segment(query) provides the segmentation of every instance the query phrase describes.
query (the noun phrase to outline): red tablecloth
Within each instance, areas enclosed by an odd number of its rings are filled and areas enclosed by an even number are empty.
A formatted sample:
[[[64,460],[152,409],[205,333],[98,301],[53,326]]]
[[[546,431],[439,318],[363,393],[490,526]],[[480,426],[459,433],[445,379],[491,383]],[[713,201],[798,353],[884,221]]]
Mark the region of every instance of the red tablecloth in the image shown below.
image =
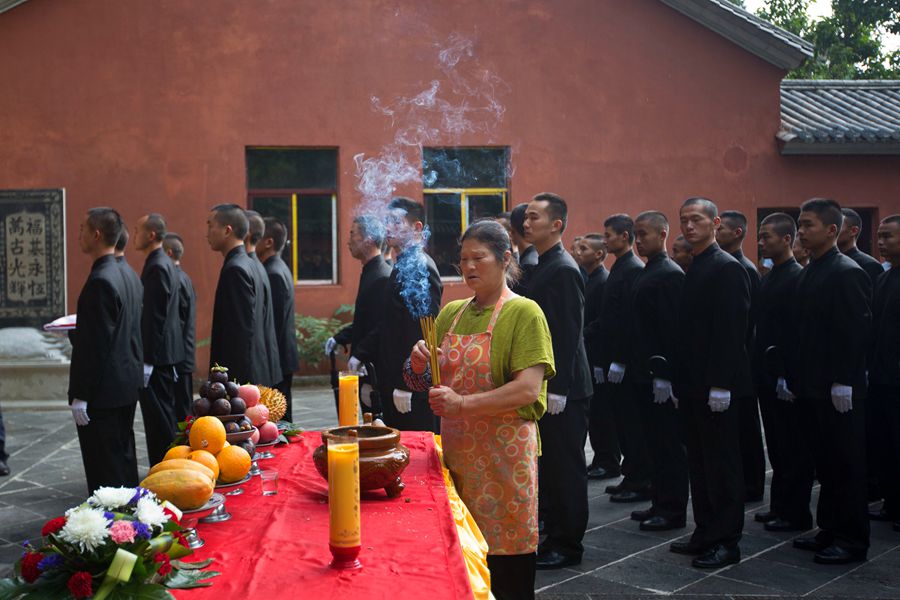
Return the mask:
[[[209,569],[223,572],[209,588],[172,591],[177,598],[189,600],[245,598],[388,599],[428,595],[429,600],[472,598],[471,589],[432,434],[416,432],[403,432],[402,442],[411,452],[410,464],[401,477],[407,487],[399,499],[388,499],[383,491],[363,492],[361,521],[362,549],[359,558],[364,568],[356,571],[337,571],[329,568],[327,484],[315,469],[310,455],[321,442],[320,433],[308,432],[296,443],[274,448],[274,459],[258,461],[261,468],[278,468],[278,496],[262,496],[258,477],[243,485],[245,494],[227,497],[226,507],[234,518],[219,524],[199,524],[198,531],[207,544],[185,560],[216,559]]]

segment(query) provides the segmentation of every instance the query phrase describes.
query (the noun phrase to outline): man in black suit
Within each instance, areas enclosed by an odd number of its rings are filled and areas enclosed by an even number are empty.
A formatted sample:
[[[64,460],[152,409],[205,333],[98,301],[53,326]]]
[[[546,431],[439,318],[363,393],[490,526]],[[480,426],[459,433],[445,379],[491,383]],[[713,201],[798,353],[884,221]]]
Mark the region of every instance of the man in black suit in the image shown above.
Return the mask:
[[[351,349],[350,368],[355,371],[360,365],[375,363],[379,345],[378,333],[384,316],[384,301],[390,288],[391,266],[386,263],[382,254],[382,248],[385,243],[385,227],[374,215],[360,215],[353,219],[348,244],[352,256],[362,264],[358,290],[356,298],[353,322],[340,330],[326,342],[325,349],[326,354],[330,354],[338,344]],[[384,406],[371,406],[371,386],[366,378],[359,391],[363,404],[371,407],[374,414],[383,416]],[[391,402],[393,398],[385,398]]]
[[[210,343],[210,367],[217,364],[228,368],[229,378],[242,382],[262,382],[271,375],[263,326],[265,319],[263,299],[265,294],[257,282],[253,260],[247,256],[243,241],[247,234],[249,224],[243,209],[235,204],[220,204],[212,208],[207,221],[207,239],[211,249],[222,254],[224,258],[215,294]]]
[[[605,371],[601,365],[600,356],[601,342],[597,331],[592,327],[599,314],[604,286],[609,274],[603,263],[607,256],[606,240],[602,233],[589,233],[582,237],[576,248],[582,267],[589,275],[585,286],[584,321],[583,337],[589,361],[592,366],[593,386],[589,412],[588,436],[594,455],[587,472],[588,478],[599,480],[619,477],[621,455],[613,410],[610,401],[603,392],[603,384],[605,380]]]
[[[135,271],[129,264],[125,256],[125,251],[130,237],[126,228],[123,223],[122,231],[116,244],[114,254],[117,264],[122,268],[122,272],[126,283],[131,289],[132,298],[137,298],[137,303],[140,309],[143,303],[143,285],[139,277]],[[134,342],[143,349],[143,343],[140,334],[140,329],[135,331],[136,337]]]
[[[261,240],[257,247],[257,254],[265,269],[272,294],[273,314],[280,361],[279,368],[280,377],[275,387],[285,396],[287,407],[284,419],[290,422],[292,418],[292,384],[293,374],[298,365],[297,342],[294,297],[295,288],[293,274],[281,257],[287,238],[287,231],[284,225],[275,218],[264,218],[265,230]]]
[[[141,379],[142,349],[139,343],[141,314],[140,301],[125,282],[122,272],[114,257],[114,248],[123,226],[121,216],[112,208],[94,208],[89,210],[81,224],[79,242],[81,250],[93,260],[91,271],[79,296],[77,308],[78,324],[70,337],[73,346],[69,378],[68,399],[77,428],[89,493],[102,486],[137,486],[138,480],[133,424]]]
[[[244,242],[246,252],[251,261],[257,288],[263,292],[260,298],[263,309],[264,318],[262,327],[266,345],[268,374],[255,383],[269,387],[273,387],[283,379],[275,321],[274,305],[269,277],[262,263],[258,258],[256,252],[256,247],[264,234],[265,226],[264,220],[258,212],[246,209],[245,213],[248,219],[248,232]]]
[[[576,263],[564,249],[560,241],[567,223],[567,205],[559,195],[541,192],[528,205],[524,227],[526,240],[534,246],[539,255],[539,262],[529,278],[528,297],[537,302],[546,316],[552,338],[554,359],[557,375],[548,383],[547,412],[539,422],[542,445],[542,455],[539,460],[539,496],[547,537],[538,550],[536,569],[555,569],[581,563],[583,551],[582,542],[588,518],[587,477],[584,449],[587,431],[588,408],[592,391],[590,370],[583,339],[584,281]]]
[[[177,427],[175,390],[177,374],[174,366],[184,360],[183,332],[179,315],[179,281],[175,266],[162,248],[162,241],[166,234],[165,220],[157,213],[151,213],[139,219],[135,227],[134,245],[137,250],[144,253],[147,258],[140,277],[144,288],[141,324],[144,364],[144,386],[141,393],[141,410],[144,421],[150,465],[154,465],[162,460],[176,433]]]
[[[510,225],[512,233],[511,241],[518,250],[518,260],[520,268],[520,276],[513,286],[512,291],[520,295],[527,296],[528,277],[538,264],[538,253],[535,247],[526,239],[524,226],[528,204],[521,204],[510,210]]]
[[[873,341],[870,352],[869,379],[869,407],[867,412],[872,413],[875,426],[871,433],[875,440],[875,453],[882,490],[885,500],[881,509],[870,511],[870,518],[876,520],[892,520],[895,531],[900,531],[900,425],[900,331],[900,213],[884,218],[879,226],[877,234],[879,252],[883,258],[890,262],[892,268],[880,275],[876,283],[873,298]]]
[[[758,402],[754,393],[750,397],[737,399],[740,410],[740,437],[745,489],[745,501],[752,502],[762,500],[765,486],[765,460]],[[721,222],[716,232],[716,240],[722,250],[730,254],[739,261],[746,271],[750,282],[751,304],[750,320],[747,333],[747,350],[749,356],[752,352],[754,332],[753,312],[753,300],[759,287],[760,275],[755,265],[743,254],[742,245],[747,229],[747,217],[742,213],[733,210],[721,212]]]
[[[742,535],[744,490],[739,435],[739,411],[736,400],[752,395],[752,382],[746,348],[746,339],[750,306],[749,281],[745,270],[737,260],[719,248],[715,240],[715,231],[720,222],[716,205],[706,198],[688,198],[680,210],[681,231],[692,248],[693,262],[687,273],[679,307],[678,339],[679,347],[674,382],[684,429],[688,456],[692,505],[696,527],[689,541],[670,544],[670,551],[698,556],[691,563],[698,568],[717,568],[740,561],[739,541]]]
[[[383,301],[384,313],[378,336],[379,349],[376,359],[376,369],[384,413],[384,422],[389,426],[402,430],[410,430],[439,432],[440,419],[434,415],[429,405],[427,392],[411,392],[406,389],[402,374],[403,365],[412,347],[423,337],[418,315],[414,316],[401,294],[401,272],[410,267],[415,260],[424,260],[427,268],[429,297],[427,314],[434,316],[439,312],[443,288],[439,273],[433,260],[424,252],[422,234],[424,227],[424,206],[406,197],[395,197],[388,205],[387,243],[396,249],[396,257]]]
[[[678,402],[672,391],[672,370],[678,350],[676,330],[678,304],[684,284],[684,273],[667,255],[665,248],[670,226],[664,214],[655,210],[639,214],[634,225],[635,245],[639,254],[647,259],[646,267],[638,272],[632,284],[628,303],[631,309],[633,343],[629,367],[635,382],[634,389],[652,465],[651,478],[652,485],[650,510],[636,512],[633,516],[640,524],[641,530],[660,531],[685,527],[688,496],[688,466],[677,408]]]
[[[183,331],[184,359],[176,365],[176,371],[178,378],[175,389],[176,407],[176,416],[179,421],[184,420],[191,412],[191,406],[193,399],[193,373],[195,369],[195,334],[196,312],[196,295],[191,279],[181,267],[181,260],[184,250],[184,244],[182,239],[177,233],[168,233],[163,240],[163,247],[166,253],[174,263],[178,277],[179,317]]]
[[[765,430],[766,447],[773,472],[770,489],[770,509],[753,516],[770,531],[804,531],[811,527],[812,521],[809,505],[809,496],[804,497],[791,492],[794,453],[789,450],[795,429],[804,426],[799,417],[794,395],[787,386],[785,378],[785,361],[794,337],[793,305],[796,287],[802,268],[793,257],[792,247],[796,236],[795,219],[784,213],[774,213],[767,216],[760,224],[758,239],[761,256],[772,261],[773,267],[763,276],[753,301],[754,320],[756,329],[751,361],[756,389]]]
[[[670,258],[686,273],[693,261],[691,246],[686,240],[683,235],[679,234],[674,240],[672,246],[672,250]]]
[[[869,544],[869,528],[865,481],[864,401],[866,394],[866,359],[871,323],[871,282],[868,276],[854,261],[838,252],[836,242],[843,218],[838,203],[832,200],[815,198],[802,204],[797,237],[811,253],[810,263],[799,276],[794,304],[795,342],[786,377],[788,388],[794,393],[804,426],[794,432],[798,443],[792,450],[799,458],[793,480],[811,488],[813,471],[821,484],[816,519],[820,530],[815,537],[794,539],[794,547],[816,552],[814,561],[826,564],[841,564],[865,560]]]

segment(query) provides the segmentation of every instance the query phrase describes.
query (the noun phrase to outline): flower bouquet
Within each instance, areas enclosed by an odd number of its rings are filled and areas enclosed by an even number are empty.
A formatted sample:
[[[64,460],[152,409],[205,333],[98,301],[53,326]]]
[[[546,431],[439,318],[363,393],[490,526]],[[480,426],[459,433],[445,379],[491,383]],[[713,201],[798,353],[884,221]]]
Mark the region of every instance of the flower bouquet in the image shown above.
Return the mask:
[[[41,531],[42,539],[38,547],[26,541],[24,555],[15,565],[14,577],[0,580],[0,599],[75,598],[152,600],[173,598],[167,589],[202,587],[212,585],[206,580],[219,574],[213,571],[202,571],[212,562],[188,563],[177,560],[191,553],[184,540],[180,523],[182,512],[169,502],[162,502],[151,492],[143,488],[121,488],[101,487],[85,503],[46,523]]]

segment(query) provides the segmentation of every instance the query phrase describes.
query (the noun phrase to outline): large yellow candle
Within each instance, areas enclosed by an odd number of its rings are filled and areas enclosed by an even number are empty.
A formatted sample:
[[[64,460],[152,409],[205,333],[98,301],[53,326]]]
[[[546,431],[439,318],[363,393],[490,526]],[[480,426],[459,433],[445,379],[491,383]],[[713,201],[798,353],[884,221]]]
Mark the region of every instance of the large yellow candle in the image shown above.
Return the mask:
[[[357,373],[351,372],[341,371],[339,375],[339,405],[338,412],[340,426],[355,426],[359,424],[359,377]]]
[[[329,510],[329,542],[332,547],[343,548],[360,547],[360,497],[359,474],[359,447],[355,438],[345,437],[337,440],[329,440],[327,451],[328,456]]]

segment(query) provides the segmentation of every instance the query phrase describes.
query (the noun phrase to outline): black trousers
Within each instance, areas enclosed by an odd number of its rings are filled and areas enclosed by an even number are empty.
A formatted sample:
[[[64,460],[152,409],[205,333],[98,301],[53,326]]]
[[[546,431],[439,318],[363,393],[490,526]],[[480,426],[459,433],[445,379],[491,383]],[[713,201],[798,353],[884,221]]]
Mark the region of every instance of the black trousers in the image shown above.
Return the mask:
[[[175,416],[177,422],[184,421],[187,415],[191,415],[191,407],[193,400],[193,382],[192,377],[193,373],[178,372],[178,381],[174,382],[175,402]]]
[[[610,400],[603,391],[604,385],[593,382],[593,394],[590,403],[588,433],[591,447],[594,453],[591,467],[600,467],[611,473],[620,473],[621,455],[613,410]]]
[[[715,413],[708,408],[708,397],[680,397],[679,412],[682,417],[688,458],[691,498],[696,528],[692,535],[691,541],[703,547],[710,547],[719,544],[729,547],[736,546],[741,538],[744,520],[744,490],[739,435],[740,410],[733,398],[730,408],[723,412]]]
[[[886,497],[881,481],[881,467],[879,455],[883,446],[876,432],[884,432],[883,425],[877,422],[877,408],[874,414],[872,410],[867,410],[865,414],[866,446],[866,474],[867,500],[874,501]],[[866,398],[872,398],[872,394],[868,391]]]
[[[682,425],[678,412],[671,400],[661,404],[654,403],[650,384],[646,383],[636,389],[642,389],[638,398],[638,405],[642,419],[652,466],[651,489],[652,509],[654,514],[671,520],[680,521],[685,519],[689,492],[688,461],[683,439]]]
[[[603,392],[610,400],[614,415],[616,429],[621,450],[623,456],[621,470],[624,477],[622,485],[629,490],[645,489],[649,486],[652,474],[652,465],[638,405],[639,389],[630,379],[627,378],[619,384],[605,383]]]
[[[873,442],[881,489],[885,500],[883,508],[892,516],[895,521],[900,521],[900,386],[889,386],[870,383],[867,412],[872,417],[868,420],[874,427],[866,432]]]
[[[2,410],[0,410],[0,460],[5,462],[8,458],[8,454],[5,449],[6,434],[5,430],[5,426],[3,421]]]
[[[136,404],[110,409],[95,409],[88,403],[89,424],[85,426],[76,426],[79,440],[89,495],[101,486],[118,487],[135,487],[139,483],[137,468],[136,451],[133,427]]]
[[[740,443],[745,493],[745,501],[754,501],[763,497],[765,489],[765,458],[760,421],[760,415],[757,397],[739,399],[738,404],[740,411]]]
[[[801,422],[795,433],[805,450],[797,453],[798,460],[794,474],[800,493],[812,487],[813,472],[821,484],[816,515],[816,523],[822,531],[818,537],[822,541],[833,543],[849,550],[866,551],[869,545],[869,526],[865,479],[865,399],[853,398],[853,410],[843,414],[835,411],[830,398],[798,398],[796,402]]]
[[[793,455],[790,449],[791,423],[796,421],[789,413],[795,410],[794,403],[777,399],[773,381],[770,389],[769,385],[757,387],[759,406],[763,422],[767,453],[773,472],[770,488],[770,511],[775,514],[792,522],[795,521],[787,516],[789,512],[798,517],[797,511],[789,508],[790,470],[788,463]],[[807,518],[796,524],[801,525],[811,525],[811,519]],[[808,502],[807,498],[806,515],[809,515]]]
[[[380,392],[384,413],[384,421],[387,426],[403,431],[430,431],[440,434],[440,418],[434,415],[428,403],[428,392],[414,392],[412,398],[412,410],[407,413],[400,413],[396,410],[393,400],[393,388],[382,388]]]
[[[284,374],[283,380],[274,386],[279,391],[284,395],[286,403],[286,411],[283,419],[289,422],[292,422],[292,386],[293,372],[289,372]]]
[[[162,366],[155,366],[149,379],[148,386],[142,389],[140,393],[140,405],[145,428],[149,461],[151,466],[161,461],[175,436],[177,428],[175,389],[174,373],[171,364]]]
[[[587,432],[588,409],[590,398],[575,400],[569,398],[563,412],[557,415],[545,414],[538,423],[542,446],[542,455],[539,459],[539,509],[544,518],[547,538],[541,548],[579,557],[583,554],[582,542],[588,520],[587,473],[584,450]]]
[[[534,592],[536,555],[533,553],[520,555],[487,555],[487,564],[490,572],[491,586],[491,591],[496,600],[531,600],[535,598]]]

